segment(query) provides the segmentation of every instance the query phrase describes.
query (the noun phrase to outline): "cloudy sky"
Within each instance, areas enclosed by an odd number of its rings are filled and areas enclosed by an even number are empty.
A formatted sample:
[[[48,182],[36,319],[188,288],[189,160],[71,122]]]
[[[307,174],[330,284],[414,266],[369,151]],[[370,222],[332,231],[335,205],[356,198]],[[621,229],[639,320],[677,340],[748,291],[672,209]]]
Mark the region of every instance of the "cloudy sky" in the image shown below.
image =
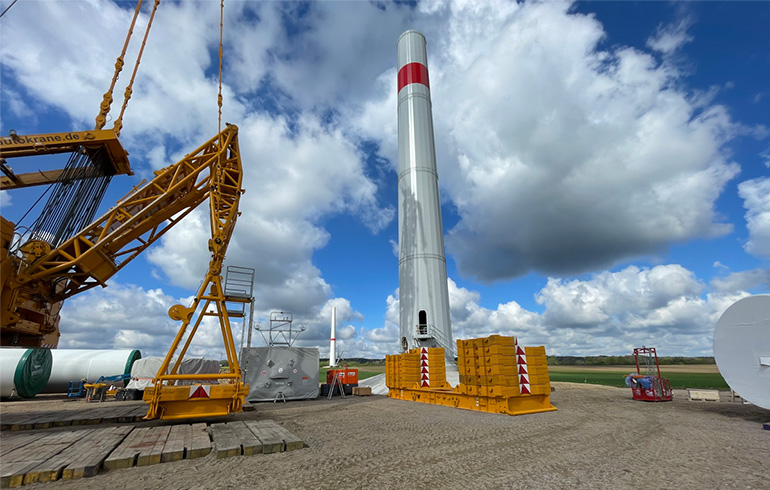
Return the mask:
[[[331,308],[337,306],[342,356],[379,358],[398,350],[396,39],[405,29],[419,29],[427,38],[453,330],[457,339],[500,333],[518,336],[524,345],[545,345],[550,355],[628,355],[634,346],[656,346],[661,355],[712,355],[712,332],[721,313],[738,298],[770,289],[770,30],[770,4],[763,2],[455,2],[225,2],[224,119],[239,126],[246,192],[226,264],[255,268],[256,321],[265,327],[271,310],[290,311],[306,329],[297,344],[317,347],[327,356]],[[0,133],[28,134],[91,129],[132,15],[134,2],[19,0],[0,20]],[[217,133],[218,1],[167,1],[158,9],[121,132],[135,175],[115,177],[102,205],[103,211],[154,170],[171,164]],[[62,311],[60,347],[139,348],[145,356],[165,353],[178,327],[166,314],[170,305],[189,303],[205,274],[209,258],[207,209],[192,214],[111,280],[108,288],[89,291],[68,301]],[[2,216],[18,222],[43,192],[42,188],[1,193]],[[219,357],[222,351],[216,328],[207,325],[196,339],[195,353]],[[32,159],[10,163],[18,173],[41,165]],[[121,95],[132,66],[128,66],[114,93]],[[137,40],[148,20],[145,10],[135,31]],[[139,43],[133,42],[126,60],[133,60]],[[233,325],[239,343],[241,324]]]

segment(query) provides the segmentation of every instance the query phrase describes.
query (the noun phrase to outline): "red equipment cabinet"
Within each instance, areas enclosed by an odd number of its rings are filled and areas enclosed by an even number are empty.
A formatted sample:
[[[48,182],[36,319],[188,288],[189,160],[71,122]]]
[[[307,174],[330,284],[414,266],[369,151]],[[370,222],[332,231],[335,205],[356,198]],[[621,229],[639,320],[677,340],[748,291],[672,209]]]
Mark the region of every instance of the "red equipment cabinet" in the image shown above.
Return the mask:
[[[669,380],[661,376],[656,350],[655,348],[647,348],[643,346],[642,348],[634,348],[634,354],[637,371],[637,375],[631,375],[626,378],[631,387],[634,400],[651,401],[671,401],[673,398],[673,392],[671,388]]]
[[[327,378],[326,382],[331,385],[335,374],[339,374],[340,381],[344,384],[358,384],[358,368],[346,368],[344,369],[331,369],[327,370]]]

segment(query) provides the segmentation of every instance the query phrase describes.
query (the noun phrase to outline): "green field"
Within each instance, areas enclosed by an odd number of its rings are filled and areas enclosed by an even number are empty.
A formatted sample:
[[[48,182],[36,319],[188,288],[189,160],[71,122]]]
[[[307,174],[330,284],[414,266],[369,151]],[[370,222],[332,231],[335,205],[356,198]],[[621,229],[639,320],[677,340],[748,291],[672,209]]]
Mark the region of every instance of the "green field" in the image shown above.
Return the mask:
[[[575,369],[567,371],[558,371],[550,370],[549,374],[551,381],[595,384],[620,387],[625,387],[625,377],[631,372],[595,371],[583,371]],[[696,373],[674,372],[672,373],[664,373],[663,377],[670,380],[672,388],[679,389],[689,388],[698,389],[710,389],[729,390],[730,388],[719,373]]]

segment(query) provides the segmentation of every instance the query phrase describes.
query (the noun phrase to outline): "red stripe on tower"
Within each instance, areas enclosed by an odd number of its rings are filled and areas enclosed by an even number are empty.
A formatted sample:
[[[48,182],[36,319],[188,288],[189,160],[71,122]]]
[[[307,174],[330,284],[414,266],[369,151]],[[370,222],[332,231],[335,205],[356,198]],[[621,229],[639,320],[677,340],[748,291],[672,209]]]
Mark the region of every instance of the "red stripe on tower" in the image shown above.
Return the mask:
[[[420,63],[413,62],[405,65],[398,72],[398,92],[407,85],[414,83],[419,83],[424,85],[429,88],[429,84],[428,71],[426,66]]]

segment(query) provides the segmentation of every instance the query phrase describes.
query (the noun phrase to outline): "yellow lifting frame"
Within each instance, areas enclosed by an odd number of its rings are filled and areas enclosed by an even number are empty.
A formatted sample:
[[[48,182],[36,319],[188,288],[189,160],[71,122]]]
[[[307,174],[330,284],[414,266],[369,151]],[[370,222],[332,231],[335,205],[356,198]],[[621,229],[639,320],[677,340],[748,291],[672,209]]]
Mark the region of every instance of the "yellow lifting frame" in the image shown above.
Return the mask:
[[[241,374],[226,308],[221,276],[209,271],[190,309],[177,305],[171,308],[168,314],[174,319],[183,320],[183,324],[176,336],[172,345],[164,360],[154,381],[154,386],[145,390],[144,399],[150,404],[146,419],[160,418],[166,420],[200,417],[221,416],[241,412],[245,397],[248,393],[248,386],[241,383]],[[218,318],[225,346],[229,369],[229,373],[205,374],[179,374],[178,370],[194,336],[203,320],[206,316],[213,316]],[[190,325],[194,316],[202,302],[203,306],[169,374],[161,374],[167,372],[172,360]],[[219,384],[207,384],[203,392],[207,396],[195,396],[199,387],[204,385],[200,381],[215,381]],[[195,380],[201,384],[177,386],[173,383],[184,380]],[[213,311],[209,309],[213,304]]]
[[[166,420],[227,415],[241,411],[249,388],[241,380],[241,373],[225,303],[221,272],[225,255],[238,215],[238,204],[243,190],[241,186],[243,176],[235,126],[229,126],[219,134],[219,149],[215,163],[211,166],[209,193],[211,228],[209,247],[212,254],[208,272],[191,306],[176,305],[170,308],[169,317],[183,323],[154,380],[153,386],[145,390],[144,400],[150,405],[145,419],[160,418]],[[202,321],[207,316],[218,317],[228,362],[228,373],[184,375],[178,372],[181,363]],[[170,372],[169,367],[191,323],[194,324]],[[180,386],[175,383],[184,380],[199,380],[198,384]],[[200,383],[200,381],[212,381],[212,383]],[[203,307],[195,317],[202,303]]]

